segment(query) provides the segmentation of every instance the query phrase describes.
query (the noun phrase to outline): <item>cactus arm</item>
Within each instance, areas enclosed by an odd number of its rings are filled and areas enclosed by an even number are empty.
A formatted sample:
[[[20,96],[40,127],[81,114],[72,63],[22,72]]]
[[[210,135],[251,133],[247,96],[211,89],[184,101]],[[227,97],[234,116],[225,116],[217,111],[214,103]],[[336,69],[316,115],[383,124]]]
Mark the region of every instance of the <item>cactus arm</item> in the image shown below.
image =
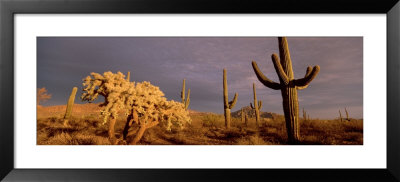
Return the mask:
[[[282,67],[282,66],[277,55],[273,53],[271,57],[276,71],[280,79],[284,85],[288,85],[289,83],[289,79]]]
[[[251,109],[255,109],[254,108],[251,102],[250,101],[250,105]]]
[[[230,102],[229,103],[229,109],[232,109],[235,105],[237,101],[238,94],[236,92],[235,95],[232,101]]]
[[[320,70],[320,68],[318,65],[316,66],[312,69],[311,73],[306,76],[305,77],[300,79],[296,79],[295,82],[296,87],[300,88],[298,89],[303,89],[302,87],[308,86],[309,83],[316,77]]]
[[[273,81],[267,78],[259,69],[256,62],[254,61],[252,61],[252,66],[257,77],[259,81],[265,85],[265,86],[275,90],[280,90],[281,88],[280,84]]]
[[[306,73],[304,77],[306,77],[310,75],[312,71],[312,67],[310,66],[308,66],[306,72]],[[308,85],[300,87],[295,87],[299,90],[300,90],[304,89],[308,87]]]
[[[303,77],[306,77],[311,74],[312,70],[312,67],[310,66],[308,66],[306,72],[305,76]]]
[[[260,100],[258,105],[258,109],[261,110],[262,108],[262,101]]]
[[[187,97],[185,103],[185,108],[187,109],[190,103],[190,89],[188,89]]]

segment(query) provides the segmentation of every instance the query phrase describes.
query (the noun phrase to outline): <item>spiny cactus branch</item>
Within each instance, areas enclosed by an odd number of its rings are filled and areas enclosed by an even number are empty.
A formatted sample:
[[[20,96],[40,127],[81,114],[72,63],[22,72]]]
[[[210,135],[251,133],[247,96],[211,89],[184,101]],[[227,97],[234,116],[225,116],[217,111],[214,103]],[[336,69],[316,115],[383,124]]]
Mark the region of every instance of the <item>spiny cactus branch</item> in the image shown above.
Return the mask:
[[[276,54],[272,54],[272,56],[271,57],[276,71],[280,79],[281,83],[285,84],[283,85],[288,85],[290,80],[289,79],[282,67],[281,62],[280,64],[279,58]]]
[[[316,77],[320,70],[320,67],[317,65],[318,66],[314,66],[310,74],[306,74],[308,75],[303,78],[299,79],[297,79],[295,80],[295,84],[297,87],[301,87],[308,86],[309,83]],[[308,73],[308,69],[307,67],[307,71]]]
[[[260,100],[258,104],[258,109],[261,110],[262,108],[262,101]]]
[[[305,76],[303,77],[306,77],[310,75],[312,71],[312,67],[310,66],[308,66],[306,72]],[[308,87],[308,85],[303,86],[299,87],[300,86],[296,87],[299,91],[300,90],[304,89]]]
[[[258,67],[256,62],[254,61],[252,61],[252,66],[257,77],[259,81],[265,85],[266,87],[276,90],[280,90],[281,88],[280,84],[273,81],[269,79],[262,73]]]
[[[235,95],[232,101],[229,102],[229,109],[232,109],[235,105],[237,101],[238,94],[236,92]]]

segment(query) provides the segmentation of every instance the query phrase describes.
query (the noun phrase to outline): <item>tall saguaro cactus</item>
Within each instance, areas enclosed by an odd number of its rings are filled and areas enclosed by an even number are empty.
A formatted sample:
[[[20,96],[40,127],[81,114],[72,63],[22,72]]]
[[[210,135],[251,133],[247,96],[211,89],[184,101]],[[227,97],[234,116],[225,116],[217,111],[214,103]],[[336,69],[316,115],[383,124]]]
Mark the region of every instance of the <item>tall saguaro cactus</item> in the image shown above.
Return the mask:
[[[127,76],[126,79],[129,83],[130,81],[130,72],[127,72]]]
[[[253,87],[254,103],[254,107],[251,102],[250,105],[250,107],[255,111],[256,121],[256,126],[258,126],[260,122],[260,111],[262,107],[262,101],[257,101],[257,98],[255,85],[253,82]]]
[[[238,95],[236,92],[232,101],[228,101],[228,93],[227,80],[226,71],[224,68],[223,73],[223,90],[224,108],[225,122],[225,126],[226,128],[230,128],[231,118],[231,112],[230,110],[235,106],[237,99]]]
[[[182,91],[181,92],[182,103],[183,103],[186,110],[187,110],[188,107],[190,103],[190,89],[188,89],[188,92],[186,100],[185,97],[185,79],[183,79]]]
[[[267,78],[259,69],[256,62],[252,60],[252,65],[255,73],[260,82],[264,84],[265,86],[275,90],[281,90],[281,94],[283,99],[283,106],[285,118],[288,137],[290,143],[294,144],[298,142],[300,138],[299,129],[299,122],[297,90],[299,90],[307,88],[311,81],[316,77],[320,70],[320,68],[317,64],[315,67],[308,66],[304,78],[294,79],[294,76],[292,68],[292,63],[291,59],[288,45],[286,37],[278,37],[279,47],[279,58],[276,54],[272,54],[272,61],[279,78],[279,84]]]
[[[72,112],[72,110],[76,94],[77,90],[77,87],[73,87],[72,91],[69,98],[66,109],[66,112],[64,116],[64,123],[62,124],[67,125],[68,125],[68,122],[71,116]]]

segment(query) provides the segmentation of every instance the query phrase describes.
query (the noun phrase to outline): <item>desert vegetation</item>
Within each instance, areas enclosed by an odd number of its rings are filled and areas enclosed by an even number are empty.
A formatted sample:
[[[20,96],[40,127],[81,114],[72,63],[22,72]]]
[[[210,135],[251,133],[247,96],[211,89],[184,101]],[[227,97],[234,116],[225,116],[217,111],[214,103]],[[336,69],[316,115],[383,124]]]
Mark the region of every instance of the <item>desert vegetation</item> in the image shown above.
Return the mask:
[[[252,84],[253,98],[248,98],[251,104],[233,111],[238,99],[238,93],[235,93],[233,99],[229,102],[227,74],[227,70],[223,68],[223,79],[221,99],[223,102],[224,114],[200,112],[189,109],[191,92],[189,88],[186,95],[186,79],[183,79],[180,95],[181,101],[168,100],[160,88],[147,81],[139,82],[131,81],[131,75],[129,71],[126,76],[120,72],[115,73],[108,71],[102,74],[93,72],[83,79],[82,93],[79,98],[87,104],[74,104],[78,88],[74,87],[66,102],[66,105],[54,106],[39,106],[39,103],[50,99],[51,95],[43,88],[37,90],[37,145],[148,145],[248,145],[275,145],[296,144],[319,145],[358,145],[363,144],[363,120],[351,118],[345,107],[346,118],[344,120],[339,108],[339,118],[328,120],[315,118],[311,119],[307,112],[303,107],[303,117],[299,118],[299,102],[297,96],[297,91],[307,88],[313,79],[317,77],[320,70],[320,66],[308,67],[304,78],[295,79],[292,68],[292,62],[286,37],[278,37],[279,55],[272,54],[272,61],[280,82],[275,82],[267,78],[258,67],[255,61],[251,62],[255,75],[262,84],[271,89],[281,91],[282,99],[283,115],[262,111],[263,102],[257,99],[257,95],[255,83]],[[100,97],[105,100],[101,103],[92,103]],[[179,93],[178,89],[175,93]]]
[[[280,82],[278,83],[273,81],[269,79],[262,73],[258,67],[255,61],[251,62],[255,73],[260,81],[262,83],[267,87],[276,90],[281,90],[283,102],[283,108],[284,112],[289,143],[296,144],[300,139],[299,113],[298,105],[297,90],[301,90],[307,88],[310,83],[317,75],[321,68],[318,65],[312,68],[308,66],[304,78],[298,79],[294,79],[294,76],[292,68],[292,63],[289,49],[286,37],[279,37],[279,52],[280,58],[275,53],[271,56],[274,67],[278,75]]]

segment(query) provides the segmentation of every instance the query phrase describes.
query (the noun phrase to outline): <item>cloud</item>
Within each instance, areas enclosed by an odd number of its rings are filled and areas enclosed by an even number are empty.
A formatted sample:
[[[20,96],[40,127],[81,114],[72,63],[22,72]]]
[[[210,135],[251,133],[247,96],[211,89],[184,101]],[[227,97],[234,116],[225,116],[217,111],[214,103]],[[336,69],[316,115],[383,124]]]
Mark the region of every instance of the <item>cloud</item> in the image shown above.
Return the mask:
[[[280,91],[272,90],[266,87],[259,82],[251,66],[251,61],[255,60],[263,73],[272,80],[279,81],[271,60],[271,53],[279,53],[277,39],[272,37],[136,37],[47,37],[39,37],[38,42],[38,87],[46,87],[54,97],[46,103],[49,105],[64,104],[72,86],[81,86],[81,80],[91,72],[120,71],[124,73],[131,71],[131,81],[148,81],[160,87],[169,99],[180,100],[179,94],[181,90],[182,79],[186,78],[186,86],[191,89],[191,103],[190,108],[201,111],[223,113],[222,96],[222,69],[227,69],[230,100],[236,91],[239,95],[237,105],[234,110],[249,105],[253,98],[252,83],[256,84],[258,98],[264,102],[263,111],[269,111],[282,113],[282,100]],[[307,66],[319,65],[322,69],[318,76],[313,80],[308,88],[298,92],[300,106],[307,108],[308,112],[316,117],[329,118],[336,117],[337,109],[345,107],[362,108],[363,66],[362,37],[326,37],[300,38],[288,37],[295,79],[304,77]],[[362,109],[354,109],[352,115],[362,118]]]

